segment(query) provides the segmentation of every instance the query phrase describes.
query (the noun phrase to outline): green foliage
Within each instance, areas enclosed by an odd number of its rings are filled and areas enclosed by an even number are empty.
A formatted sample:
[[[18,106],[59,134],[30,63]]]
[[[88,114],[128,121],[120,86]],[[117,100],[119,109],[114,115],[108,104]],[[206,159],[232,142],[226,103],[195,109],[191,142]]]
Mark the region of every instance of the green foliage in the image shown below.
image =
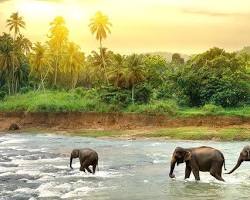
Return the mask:
[[[5,91],[1,91],[0,89],[0,100],[3,100],[7,94],[6,93]]]
[[[235,53],[227,53],[222,49],[217,48],[213,48],[206,52],[198,55],[191,59],[185,67],[180,73],[177,79],[177,84],[183,94],[189,98],[189,104],[192,106],[196,106],[203,105],[206,103],[212,102],[218,105],[221,105],[225,107],[229,107],[236,106],[242,103],[246,102],[250,95],[249,91],[249,87],[247,87],[247,83],[250,81],[250,77],[246,75],[246,69],[241,59],[237,57]]]
[[[147,84],[139,84],[141,85],[137,85],[135,89],[135,103],[141,104],[145,104],[149,102],[150,100],[150,96],[151,98],[152,91],[151,87]]]
[[[172,58],[171,63],[178,64],[184,64],[185,61],[184,60],[181,56],[180,54],[176,53],[175,52],[172,56]]]
[[[158,55],[146,55],[144,58],[145,68],[146,72],[146,76],[145,74],[148,83],[153,87],[157,87],[164,83],[163,80],[163,78],[167,68],[166,64],[166,60],[162,57]]]
[[[88,112],[92,111],[99,112],[108,112],[108,106],[100,102],[97,97],[92,96],[92,98],[88,98],[82,97],[74,92],[47,91],[45,92],[30,92],[25,94],[7,97],[0,105],[0,111],[17,111],[40,112],[72,112],[77,111]]]
[[[130,92],[127,90],[122,90],[118,88],[113,87],[109,86],[111,87],[104,87],[100,89],[99,90],[100,97],[102,101],[108,104],[116,105],[116,107],[125,107],[131,102],[130,97]],[[114,109],[114,106],[113,107]]]
[[[207,114],[215,114],[223,111],[223,107],[212,104],[206,104],[202,107],[202,111]]]
[[[179,115],[222,114],[249,116],[250,94],[250,56],[248,47],[237,53],[229,53],[222,49],[214,48],[190,58],[186,63],[179,53],[172,54],[172,62],[167,62],[163,56],[138,54],[126,55],[117,54],[102,46],[102,42],[110,32],[111,24],[108,17],[99,12],[91,20],[89,27],[100,43],[100,51],[94,51],[86,57],[78,45],[69,40],[69,31],[63,18],[58,16],[51,22],[47,41],[43,44],[38,42],[32,47],[32,43],[20,33],[21,28],[26,27],[23,18],[14,12],[7,21],[11,34],[4,33],[0,37],[0,98],[5,100],[1,102],[0,109],[11,111],[21,110],[26,111],[93,111],[97,112],[126,111],[159,114]],[[7,93],[15,96],[6,96]],[[188,106],[197,108],[188,108]]]
[[[176,115],[178,111],[178,107],[176,103],[173,101],[156,101],[151,103],[144,105],[146,104],[141,105],[135,104],[136,105],[131,105],[125,110],[128,112],[132,112],[150,114],[166,114],[171,116],[175,116]]]

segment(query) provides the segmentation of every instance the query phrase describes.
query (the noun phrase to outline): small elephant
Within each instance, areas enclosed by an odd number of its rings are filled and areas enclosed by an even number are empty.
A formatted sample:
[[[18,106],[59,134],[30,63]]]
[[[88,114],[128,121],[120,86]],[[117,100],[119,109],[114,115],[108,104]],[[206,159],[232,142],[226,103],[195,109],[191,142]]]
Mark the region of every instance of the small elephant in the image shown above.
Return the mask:
[[[12,123],[9,127],[9,131],[13,131],[18,130],[20,129],[19,125],[15,123]]]
[[[172,156],[171,165],[169,174],[170,178],[174,178],[175,176],[173,173],[175,166],[175,164],[179,165],[181,163],[185,162],[186,164],[185,175],[185,179],[189,178],[192,170],[192,172],[196,180],[200,180],[199,171],[206,172],[210,172],[210,174],[220,181],[224,181],[225,180],[221,177],[222,171],[222,167],[224,163],[224,168],[226,171],[225,166],[225,160],[223,154],[218,150],[210,147],[202,146],[201,147],[191,148],[185,148],[177,147],[174,152]]]
[[[230,172],[229,172],[225,174],[230,174],[236,170],[241,164],[243,161],[250,161],[250,146],[248,145],[244,147],[240,154],[238,158],[238,160],[235,166]]]
[[[71,154],[70,161],[70,168],[73,169],[72,164],[73,157],[74,158],[78,158],[79,156],[80,166],[81,164],[80,170],[85,172],[85,168],[89,173],[91,173],[95,174],[96,168],[96,167],[98,164],[98,156],[97,152],[92,149],[88,148],[85,148],[81,149],[74,149]],[[93,168],[93,173],[89,168],[90,164]]]

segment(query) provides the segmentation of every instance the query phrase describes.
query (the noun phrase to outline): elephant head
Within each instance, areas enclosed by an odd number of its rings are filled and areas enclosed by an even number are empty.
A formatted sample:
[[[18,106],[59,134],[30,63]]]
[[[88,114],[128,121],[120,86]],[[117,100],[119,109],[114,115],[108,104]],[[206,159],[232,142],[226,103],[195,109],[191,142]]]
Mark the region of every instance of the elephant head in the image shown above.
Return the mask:
[[[250,161],[250,146],[245,146],[241,152],[238,158],[238,160],[235,166],[230,172],[229,172],[225,174],[230,174],[235,171],[239,166],[240,168],[241,163],[244,161]]]
[[[70,163],[70,168],[73,169],[72,164],[73,157],[74,158],[78,158],[79,156],[79,149],[75,149],[71,152]]]
[[[177,147],[174,152],[172,156],[170,171],[169,176],[170,178],[174,178],[176,176],[173,173],[175,166],[176,162],[177,164],[177,166],[181,163],[185,162],[183,161],[188,161],[190,160],[192,156],[190,151],[188,149],[180,148],[182,147]]]

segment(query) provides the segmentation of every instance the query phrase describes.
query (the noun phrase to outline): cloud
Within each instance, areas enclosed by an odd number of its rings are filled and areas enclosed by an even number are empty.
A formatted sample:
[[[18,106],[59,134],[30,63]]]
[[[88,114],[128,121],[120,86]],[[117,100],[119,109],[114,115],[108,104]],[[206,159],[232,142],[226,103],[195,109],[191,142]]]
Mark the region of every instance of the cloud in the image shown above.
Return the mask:
[[[182,9],[182,12],[187,14],[200,15],[208,16],[213,17],[249,17],[250,13],[245,13],[229,12],[216,12],[207,10],[203,10],[189,9],[185,8],[187,9]]]

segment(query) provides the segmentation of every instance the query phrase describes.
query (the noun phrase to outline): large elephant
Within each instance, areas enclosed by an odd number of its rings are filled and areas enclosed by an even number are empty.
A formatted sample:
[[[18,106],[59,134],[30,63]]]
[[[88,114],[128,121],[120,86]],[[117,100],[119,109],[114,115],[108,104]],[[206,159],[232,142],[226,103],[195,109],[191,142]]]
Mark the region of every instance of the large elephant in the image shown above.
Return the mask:
[[[70,168],[73,169],[72,166],[72,162],[73,158],[78,158],[79,156],[80,166],[81,164],[80,170],[85,172],[85,168],[89,173],[91,173],[95,174],[96,168],[96,167],[98,164],[98,156],[97,152],[92,149],[88,148],[85,148],[81,149],[74,149],[71,154],[70,161]],[[93,167],[93,171],[92,172],[89,168],[89,166],[91,166]]]
[[[250,161],[250,146],[248,145],[244,147],[240,154],[238,158],[238,160],[234,168],[229,172],[226,174],[231,174],[233,172],[240,166],[243,161]]]
[[[206,172],[210,172],[210,174],[220,181],[224,181],[225,180],[221,177],[222,171],[222,167],[224,163],[224,168],[226,171],[225,166],[225,160],[223,154],[218,150],[210,147],[202,146],[203,147],[189,148],[185,148],[177,147],[174,152],[172,156],[171,165],[169,174],[170,178],[174,178],[175,176],[173,173],[175,166],[175,164],[179,165],[181,163],[185,162],[186,164],[185,175],[185,179],[190,177],[191,172],[191,170],[196,180],[200,180],[199,171]]]

